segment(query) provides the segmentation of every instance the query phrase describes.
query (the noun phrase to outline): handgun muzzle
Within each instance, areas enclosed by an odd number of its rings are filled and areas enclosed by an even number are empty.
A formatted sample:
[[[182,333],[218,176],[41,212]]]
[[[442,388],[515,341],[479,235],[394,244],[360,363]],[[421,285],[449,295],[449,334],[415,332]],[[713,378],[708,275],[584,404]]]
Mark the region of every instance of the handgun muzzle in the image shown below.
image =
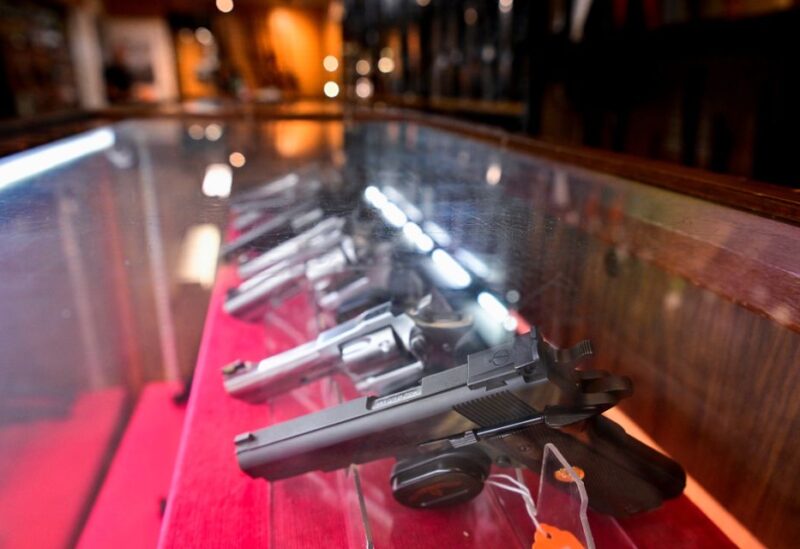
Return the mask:
[[[238,268],[238,273],[241,278],[249,278],[263,271],[280,262],[290,260],[294,263],[305,261],[322,254],[341,241],[343,237],[341,230],[346,222],[343,218],[332,217],[324,219],[318,224],[297,236],[281,244],[242,264]]]
[[[286,265],[278,264],[272,271],[245,281],[236,289],[231,292],[223,305],[223,309],[229,314],[238,318],[251,321],[261,319],[270,305],[271,300],[280,298],[299,290],[301,282],[305,275],[305,264]]]

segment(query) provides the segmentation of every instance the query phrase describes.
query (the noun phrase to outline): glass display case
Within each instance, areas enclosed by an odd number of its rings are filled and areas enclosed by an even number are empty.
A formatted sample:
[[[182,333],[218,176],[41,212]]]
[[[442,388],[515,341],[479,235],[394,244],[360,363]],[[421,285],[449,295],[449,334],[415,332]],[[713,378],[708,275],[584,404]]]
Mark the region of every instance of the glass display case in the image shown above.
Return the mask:
[[[786,545],[798,531],[792,514],[798,503],[794,482],[776,474],[798,460],[792,435],[799,420],[793,373],[800,361],[800,232],[792,199],[736,190],[731,179],[702,186],[703,177],[645,166],[609,162],[580,163],[581,154],[554,150],[504,135],[391,112],[361,113],[328,119],[157,118],[119,122],[0,161],[6,310],[2,344],[2,462],[0,466],[0,539],[14,539],[18,527],[52,523],[41,506],[60,500],[66,542],[77,540],[135,398],[149,382],[187,377],[199,353],[161,528],[160,545],[328,546],[529,546],[547,513],[587,547]],[[588,339],[592,354],[575,370],[588,387],[588,373],[631,382],[622,389],[608,382],[600,392],[615,395],[613,404],[596,411],[684,468],[687,489],[637,513],[599,513],[593,472],[566,466],[571,454],[558,444],[532,468],[494,468],[477,498],[448,507],[418,510],[398,502],[399,471],[391,458],[269,481],[249,477],[239,466],[233,440],[294,419],[365,396],[378,408],[416,399],[419,380],[456,371],[484,349],[502,348],[534,329],[542,349],[569,349]],[[439,347],[433,357],[396,338],[374,343],[381,353],[366,369],[336,368],[287,380],[287,388],[267,398],[239,398],[228,379],[238,369],[325,338],[342,325],[355,326],[384,301],[392,302],[391,315],[410,314],[419,329],[427,306],[451,320],[469,318],[469,340]],[[386,369],[382,347],[404,344],[413,359]],[[65,468],[72,471],[69,502],[54,491]],[[64,453],[73,427],[83,439],[79,449]],[[232,300],[256,289],[244,314]],[[557,474],[568,475],[560,491],[548,480]],[[365,350],[341,346],[337,351],[354,357]],[[246,265],[271,252],[248,274]],[[589,347],[578,347],[573,358],[588,354]],[[522,416],[502,416],[502,426]]]

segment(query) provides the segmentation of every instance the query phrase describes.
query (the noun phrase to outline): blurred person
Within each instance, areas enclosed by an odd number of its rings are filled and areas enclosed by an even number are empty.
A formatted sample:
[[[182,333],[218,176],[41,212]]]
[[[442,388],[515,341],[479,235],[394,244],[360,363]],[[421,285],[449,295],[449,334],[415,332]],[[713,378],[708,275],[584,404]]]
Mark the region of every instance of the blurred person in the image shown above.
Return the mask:
[[[104,69],[104,76],[106,87],[106,92],[109,102],[116,103],[127,102],[131,100],[134,81],[134,77],[132,72],[126,62],[126,56],[124,48],[120,47],[116,47],[113,51],[111,59]]]

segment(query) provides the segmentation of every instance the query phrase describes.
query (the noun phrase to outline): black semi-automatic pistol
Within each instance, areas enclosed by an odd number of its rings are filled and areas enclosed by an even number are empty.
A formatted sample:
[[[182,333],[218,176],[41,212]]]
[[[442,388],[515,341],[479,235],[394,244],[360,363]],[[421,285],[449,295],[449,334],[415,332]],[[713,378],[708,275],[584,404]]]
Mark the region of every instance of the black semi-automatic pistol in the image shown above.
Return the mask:
[[[317,470],[328,471],[390,457],[401,459],[392,476],[393,493],[400,502],[414,507],[433,507],[464,501],[479,493],[492,463],[501,466],[523,466],[539,472],[545,443],[554,443],[583,480],[592,509],[619,517],[658,507],[666,499],[682,493],[686,476],[678,464],[626,434],[621,427],[600,415],[632,392],[631,380],[602,371],[575,369],[575,362],[592,351],[586,341],[570,350],[557,350],[532,331],[509,342],[469,356],[465,364],[424,377],[418,385],[380,397],[367,396],[253,432],[243,433],[234,439],[239,465],[248,475],[275,481]],[[561,479],[545,479],[558,485]]]

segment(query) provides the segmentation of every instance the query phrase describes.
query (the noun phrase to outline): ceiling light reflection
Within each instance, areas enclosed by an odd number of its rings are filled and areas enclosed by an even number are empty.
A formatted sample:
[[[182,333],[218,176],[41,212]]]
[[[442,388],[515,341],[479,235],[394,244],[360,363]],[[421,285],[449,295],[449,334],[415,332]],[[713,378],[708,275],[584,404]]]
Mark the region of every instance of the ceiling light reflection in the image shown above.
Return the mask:
[[[83,157],[112,147],[115,143],[115,133],[109,129],[100,129],[95,131],[9,156],[0,160],[0,188],[6,187],[23,180],[40,174]]]
[[[484,279],[489,279],[491,275],[491,271],[484,261],[477,256],[472,252],[464,248],[460,248],[455,252],[458,259],[463,262],[466,267],[475,274]]]
[[[427,253],[434,249],[434,241],[414,222],[408,222],[403,227],[403,234],[420,252]]]
[[[387,197],[398,205],[411,220],[418,222],[422,220],[423,216],[422,212],[401,193],[394,187],[390,185],[383,186],[383,191]]]
[[[432,221],[427,221],[423,223],[423,227],[426,233],[430,235],[436,243],[443,247],[448,247],[452,244],[452,240],[448,232],[443,228],[434,222]]]
[[[486,173],[486,180],[488,184],[493,186],[498,184],[501,180],[502,176],[502,168],[499,163],[493,162],[488,166]]]
[[[232,183],[232,168],[227,164],[215,163],[208,166],[206,170],[202,185],[202,192],[207,196],[224,198],[230,195]]]
[[[448,286],[455,289],[462,289],[467,287],[471,284],[472,280],[469,274],[455,259],[442,249],[435,249],[431,257],[439,275]]]
[[[397,228],[404,226],[407,223],[408,219],[406,215],[397,205],[390,201],[388,201],[380,210],[385,220],[390,224]]]
[[[388,201],[387,197],[377,188],[373,186],[368,186],[364,192],[364,196],[368,203],[377,208],[381,209]]]
[[[479,305],[497,321],[502,322],[508,317],[509,313],[508,309],[497,297],[490,293],[484,291],[479,294],[477,300]]]
[[[215,224],[198,224],[189,228],[181,247],[177,272],[177,277],[180,282],[198,284],[205,288],[210,288],[214,284],[221,237],[220,230]]]

